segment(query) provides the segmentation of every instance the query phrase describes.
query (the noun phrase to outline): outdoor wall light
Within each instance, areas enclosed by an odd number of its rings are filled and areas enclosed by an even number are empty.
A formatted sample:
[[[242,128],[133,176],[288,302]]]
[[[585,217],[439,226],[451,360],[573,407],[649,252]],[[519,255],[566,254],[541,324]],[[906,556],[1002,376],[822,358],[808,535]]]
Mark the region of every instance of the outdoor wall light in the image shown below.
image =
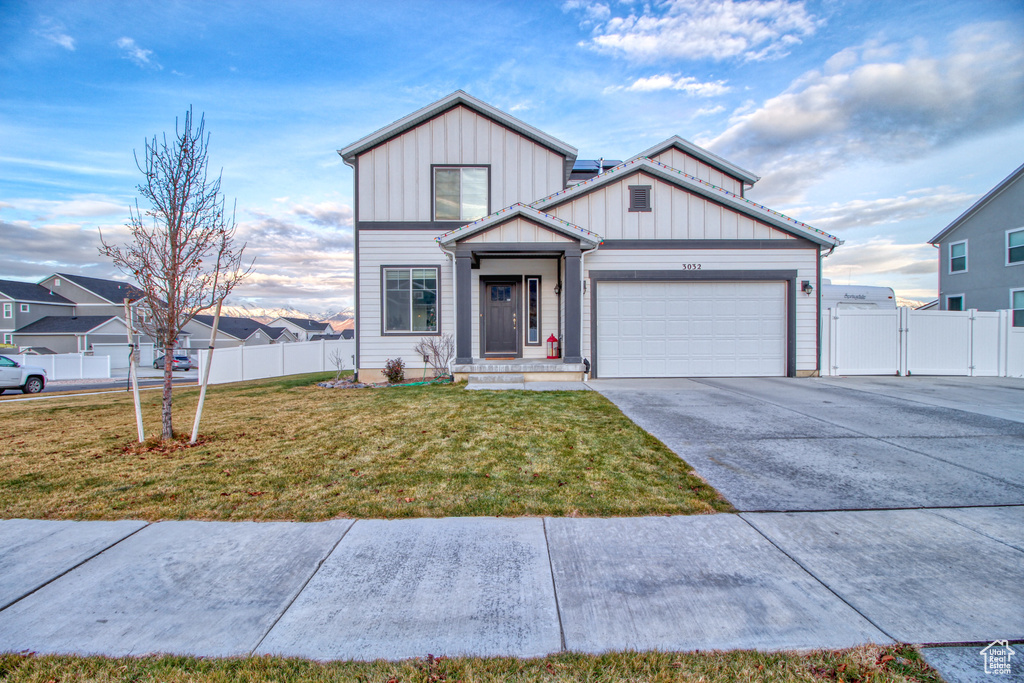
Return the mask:
[[[809,280],[803,280],[801,285],[801,289],[806,295],[810,295],[813,291],[813,286]]]

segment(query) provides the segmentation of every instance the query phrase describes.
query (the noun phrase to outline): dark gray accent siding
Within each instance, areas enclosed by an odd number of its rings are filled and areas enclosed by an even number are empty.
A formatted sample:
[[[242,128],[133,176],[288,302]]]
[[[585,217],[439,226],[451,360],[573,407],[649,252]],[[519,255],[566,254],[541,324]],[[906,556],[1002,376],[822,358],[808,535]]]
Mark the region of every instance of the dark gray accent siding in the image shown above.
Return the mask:
[[[581,323],[582,319],[581,308],[581,258],[579,254],[567,254],[565,258],[565,273],[563,285],[565,316],[565,324],[563,330],[563,363],[582,363],[581,342]]]
[[[601,250],[679,249],[695,250],[700,249],[816,249],[820,246],[803,238],[790,240],[786,239],[769,240],[749,239],[648,239],[604,240],[600,246]]]
[[[467,255],[456,255],[456,274],[454,286],[456,293],[457,310],[456,317],[456,363],[472,363],[472,299],[472,275],[471,271],[472,259]]]
[[[718,270],[710,271],[640,270],[590,270],[589,276],[593,284],[591,288],[591,321],[590,328],[592,377],[599,378],[597,356],[597,300],[598,284],[602,281],[648,281],[652,282],[667,281],[747,281],[786,282],[787,325],[786,358],[787,377],[796,377],[796,270]]]

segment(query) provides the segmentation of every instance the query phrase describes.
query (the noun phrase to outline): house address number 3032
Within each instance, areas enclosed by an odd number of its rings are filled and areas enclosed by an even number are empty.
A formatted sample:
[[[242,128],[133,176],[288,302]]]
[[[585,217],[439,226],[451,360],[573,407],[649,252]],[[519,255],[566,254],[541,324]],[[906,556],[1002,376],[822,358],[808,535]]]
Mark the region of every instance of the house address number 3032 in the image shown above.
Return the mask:
[[[699,263],[682,263],[682,270],[701,270],[703,265]]]

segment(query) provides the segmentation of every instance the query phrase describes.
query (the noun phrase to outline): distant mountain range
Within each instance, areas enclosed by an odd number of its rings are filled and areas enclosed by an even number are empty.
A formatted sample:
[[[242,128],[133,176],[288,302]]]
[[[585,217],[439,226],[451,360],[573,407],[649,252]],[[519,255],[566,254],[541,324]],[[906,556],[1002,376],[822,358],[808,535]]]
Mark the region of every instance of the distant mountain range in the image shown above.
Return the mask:
[[[225,304],[222,309],[222,315],[251,318],[261,323],[266,324],[279,317],[303,318],[316,320],[322,322],[330,322],[336,331],[350,328],[354,326],[354,317],[352,309],[344,309],[340,311],[317,314],[286,307],[269,308],[239,304]]]

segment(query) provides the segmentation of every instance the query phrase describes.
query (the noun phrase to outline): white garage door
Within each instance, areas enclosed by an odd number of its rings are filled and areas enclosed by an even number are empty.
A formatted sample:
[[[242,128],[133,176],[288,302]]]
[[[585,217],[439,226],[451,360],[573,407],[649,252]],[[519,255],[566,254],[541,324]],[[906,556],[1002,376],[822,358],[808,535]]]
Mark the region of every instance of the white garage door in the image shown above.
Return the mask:
[[[597,325],[596,372],[598,377],[683,377],[784,376],[786,372],[786,282],[598,282],[597,287]]]

